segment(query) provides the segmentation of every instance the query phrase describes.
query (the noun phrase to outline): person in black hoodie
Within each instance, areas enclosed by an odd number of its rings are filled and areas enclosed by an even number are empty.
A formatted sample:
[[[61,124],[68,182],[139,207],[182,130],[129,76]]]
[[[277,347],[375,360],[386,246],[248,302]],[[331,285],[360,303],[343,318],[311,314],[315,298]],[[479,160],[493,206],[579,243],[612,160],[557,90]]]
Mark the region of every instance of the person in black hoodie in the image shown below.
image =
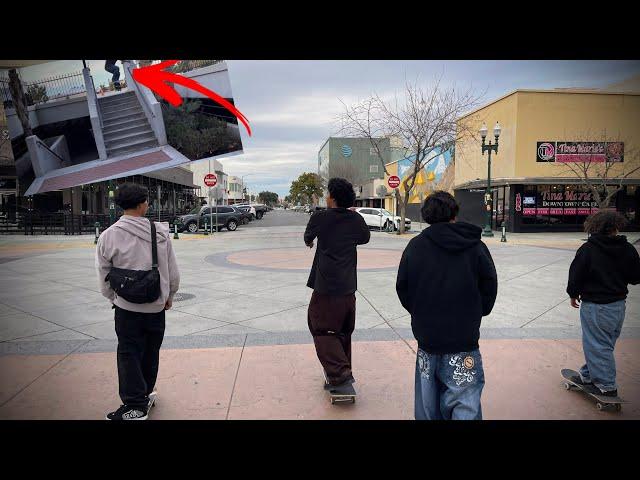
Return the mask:
[[[355,194],[352,184],[341,178],[331,178],[328,183],[327,209],[318,211],[311,216],[304,234],[304,242],[311,249],[314,245],[314,239],[319,239],[307,285],[313,292],[308,309],[308,326],[313,337],[317,355],[325,371],[327,383],[324,388],[331,389],[344,387],[354,382],[351,365],[351,335],[355,327],[356,313],[356,303],[355,292],[357,288],[357,245],[366,244],[370,239],[369,229],[361,215],[348,209],[355,202]]]
[[[601,211],[588,218],[585,222],[585,231],[590,234],[588,241],[579,248],[569,270],[569,277],[566,291],[571,299],[571,307],[580,308],[583,350],[586,362],[579,371],[580,377],[573,380],[588,386],[596,393],[608,396],[617,396],[616,373],[614,349],[624,321],[628,284],[640,284],[640,257],[635,247],[628,243],[625,236],[617,234],[624,227],[626,220],[621,214],[611,211]]]
[[[497,294],[497,274],[489,250],[481,240],[481,228],[464,222],[455,222],[459,207],[453,197],[447,192],[437,191],[427,197],[422,208],[422,217],[430,226],[410,241],[403,253],[397,276],[396,290],[403,307],[410,313],[413,333],[418,342],[415,378],[415,419],[420,420],[463,419],[482,420],[480,397],[484,384],[484,375],[478,342],[481,318],[491,313]]]

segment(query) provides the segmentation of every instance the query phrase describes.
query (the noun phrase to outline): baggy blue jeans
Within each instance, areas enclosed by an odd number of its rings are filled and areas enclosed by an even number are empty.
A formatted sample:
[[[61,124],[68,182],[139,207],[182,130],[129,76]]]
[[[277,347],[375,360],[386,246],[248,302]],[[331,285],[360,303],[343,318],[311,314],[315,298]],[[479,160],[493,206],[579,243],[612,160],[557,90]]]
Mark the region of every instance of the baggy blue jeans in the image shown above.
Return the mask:
[[[428,353],[418,348],[416,363],[415,382],[415,420],[481,420],[482,416],[480,399],[484,383],[484,374],[481,355],[479,350],[438,355]]]
[[[592,383],[602,391],[617,390],[616,379],[616,368],[614,354],[614,348],[621,331],[625,315],[626,304],[625,299],[607,304],[599,304],[582,301],[580,311],[580,317],[582,329],[582,342],[586,363],[580,370],[580,374],[584,383]]]

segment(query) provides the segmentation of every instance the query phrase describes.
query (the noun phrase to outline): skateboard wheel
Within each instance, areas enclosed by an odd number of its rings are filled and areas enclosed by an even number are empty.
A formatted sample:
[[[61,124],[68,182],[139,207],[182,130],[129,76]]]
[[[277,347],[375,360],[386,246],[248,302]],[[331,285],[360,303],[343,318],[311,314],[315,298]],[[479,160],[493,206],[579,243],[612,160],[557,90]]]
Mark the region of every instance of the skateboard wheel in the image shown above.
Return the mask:
[[[334,400],[332,397],[331,402],[332,405],[335,404],[335,398]]]
[[[618,412],[619,412],[623,409],[622,408],[621,404],[616,404],[615,406],[615,410]]]
[[[570,390],[571,389],[571,385],[569,383],[565,382],[564,384],[564,388],[567,390]]]
[[[604,405],[602,403],[598,402],[596,405],[597,409],[600,411],[604,409]]]

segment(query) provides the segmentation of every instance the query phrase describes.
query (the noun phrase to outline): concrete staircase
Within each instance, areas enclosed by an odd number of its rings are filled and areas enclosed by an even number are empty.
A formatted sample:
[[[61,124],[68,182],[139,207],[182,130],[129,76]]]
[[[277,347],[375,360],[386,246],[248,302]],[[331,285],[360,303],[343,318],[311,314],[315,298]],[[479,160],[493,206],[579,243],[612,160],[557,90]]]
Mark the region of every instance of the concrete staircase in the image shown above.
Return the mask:
[[[102,131],[108,158],[119,156],[158,146],[156,137],[134,92],[130,92],[98,98],[99,105],[103,123]]]

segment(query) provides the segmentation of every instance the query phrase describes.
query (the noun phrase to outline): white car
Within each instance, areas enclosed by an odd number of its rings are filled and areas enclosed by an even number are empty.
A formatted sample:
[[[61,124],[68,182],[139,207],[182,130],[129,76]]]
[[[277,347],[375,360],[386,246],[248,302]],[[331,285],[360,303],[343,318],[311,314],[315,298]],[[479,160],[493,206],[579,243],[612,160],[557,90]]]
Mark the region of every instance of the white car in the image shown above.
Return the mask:
[[[398,230],[399,228],[401,217],[392,215],[391,213],[384,209],[378,208],[360,207],[353,209],[362,216],[369,227],[376,228],[381,228],[385,230]],[[411,220],[405,217],[405,231],[410,230],[411,226]]]

